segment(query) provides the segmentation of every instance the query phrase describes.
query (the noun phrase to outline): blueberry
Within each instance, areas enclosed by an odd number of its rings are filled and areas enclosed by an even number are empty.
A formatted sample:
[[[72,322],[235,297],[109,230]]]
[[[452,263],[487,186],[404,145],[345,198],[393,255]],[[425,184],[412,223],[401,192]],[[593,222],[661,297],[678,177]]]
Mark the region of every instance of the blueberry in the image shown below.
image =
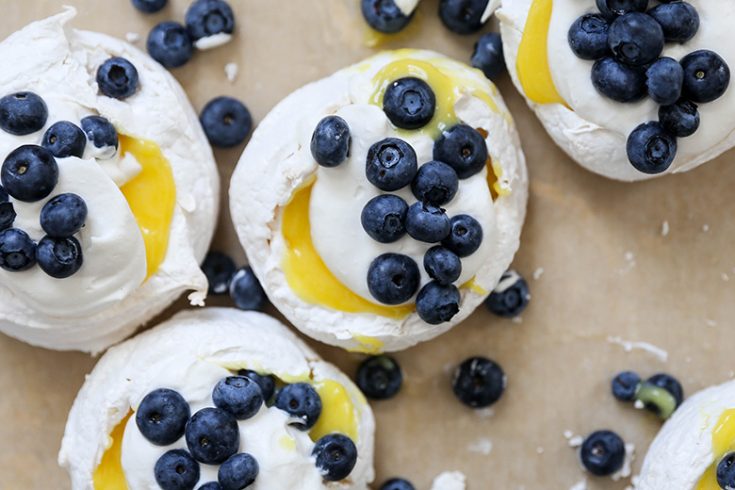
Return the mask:
[[[310,147],[312,155],[318,164],[325,167],[336,167],[345,161],[350,154],[351,142],[350,128],[345,120],[338,116],[327,116],[319,122],[312,136]]]
[[[232,34],[235,27],[235,19],[234,14],[229,4],[222,0],[196,0],[191,5],[187,11],[185,17],[185,21],[189,34],[194,41],[217,34]]]
[[[327,435],[317,441],[312,451],[312,455],[316,460],[316,465],[325,481],[339,481],[347,478],[352,471],[357,461],[357,448],[351,439],[344,435],[335,433]]]
[[[267,301],[266,295],[251,267],[247,266],[238,270],[232,278],[229,287],[229,293],[237,308],[248,311],[260,311],[264,309]]]
[[[36,244],[24,231],[14,228],[10,228],[0,232],[0,268],[12,272],[22,271],[31,268],[36,262]]]
[[[502,275],[501,280],[485,301],[486,306],[490,312],[501,317],[508,318],[513,318],[518,316],[525,310],[529,303],[531,297],[527,281],[514,270],[508,270]]]
[[[159,458],[154,467],[154,473],[156,481],[162,490],[193,490],[198,482],[200,475],[200,469],[199,465],[188,452],[182,449],[175,449],[167,452]]]
[[[649,0],[596,0],[597,8],[608,18],[613,17],[631,12],[644,12],[648,6]]]
[[[433,151],[433,158],[449,165],[454,169],[460,179],[466,179],[479,172],[484,168],[488,159],[487,147],[484,139],[478,131],[464,124],[458,124],[446,131],[436,140]]]
[[[484,408],[497,402],[501,397],[506,387],[507,382],[505,374],[501,367],[492,360],[482,357],[471,357],[464,361],[457,369],[453,378],[453,391],[456,397],[463,403],[473,408]]]
[[[263,375],[251,370],[245,369],[238,371],[238,375],[246,377],[252,380],[260,387],[262,396],[265,402],[268,402],[272,398],[275,391],[276,381],[272,375]]]
[[[279,390],[276,395],[275,406],[290,415],[297,420],[290,423],[300,430],[307,430],[314,426],[321,414],[322,410],[322,402],[320,396],[312,386],[306,383],[298,383],[287,385]]]
[[[690,40],[695,36],[699,29],[700,23],[700,18],[695,8],[690,3],[677,1],[670,3],[663,3],[648,11],[648,15],[652,17],[661,25],[666,41],[673,42],[684,43]]]
[[[226,294],[229,290],[230,283],[236,271],[236,266],[234,262],[230,257],[223,253],[215,251],[210,251],[205,258],[201,268],[207,278],[209,285],[208,294],[219,295]]]
[[[439,15],[442,22],[449,30],[458,34],[470,34],[478,31],[483,25],[482,18],[488,4],[489,0],[441,0],[439,6]]]
[[[685,100],[680,100],[674,104],[667,106],[661,106],[659,109],[659,121],[664,128],[676,137],[687,137],[692,135],[698,130],[700,123],[700,115],[698,111],[698,107],[695,103]]]
[[[436,100],[434,92],[426,82],[418,78],[412,77],[405,77],[392,82],[386,89],[383,100],[383,109],[388,118],[396,127],[404,129],[418,129],[429,123],[434,115],[436,107]]]
[[[502,73],[506,71],[506,66],[504,58],[501,35],[497,33],[487,33],[480,37],[480,39],[475,43],[471,60],[471,65],[475,68],[480,69],[488,79],[493,80],[497,79]]]
[[[1,185],[0,187],[0,231],[4,230],[11,227],[17,215],[11,202],[9,202],[9,197],[7,193]]]
[[[36,252],[36,260],[41,269],[49,276],[59,279],[67,278],[78,272],[83,264],[83,255],[81,245],[77,239],[73,237],[63,238],[54,238],[46,236],[38,244]]]
[[[393,305],[404,303],[411,299],[418,290],[420,282],[420,274],[417,264],[409,256],[392,253],[387,253],[378,257],[371,263],[368,273],[368,288],[373,297],[384,304]]]
[[[460,295],[458,288],[453,285],[442,285],[436,281],[432,281],[425,285],[419,292],[416,301],[416,307],[419,317],[425,322],[429,324],[436,325],[450,321],[459,311]]]
[[[161,446],[165,446],[175,442],[184,435],[186,424],[190,415],[189,405],[179,393],[173,390],[163,388],[154,390],[144,397],[136,412],[136,424],[142,435],[151,443]]]
[[[245,453],[240,453],[232,456],[221,465],[218,471],[218,480],[222,490],[241,490],[252,484],[257,478],[259,471],[259,466],[255,458],[249,454]]]
[[[111,147],[117,149],[119,145],[119,140],[117,131],[110,121],[101,116],[88,116],[81,120],[82,128],[87,136],[87,139],[97,148],[102,148]]]
[[[398,138],[387,138],[372,145],[368,152],[366,164],[366,178],[374,185],[382,190],[390,192],[400,189],[410,184],[414,178],[418,169],[416,153],[408,143]]]
[[[572,50],[578,58],[588,60],[597,60],[609,54],[608,37],[609,24],[603,15],[595,14],[586,14],[576,20],[572,25],[568,33],[568,41]]]
[[[365,396],[371,399],[380,400],[390,399],[398,393],[402,385],[403,379],[402,369],[394,358],[384,355],[369,358],[362,362],[357,370],[356,383]]]
[[[0,171],[0,181],[8,194],[19,201],[30,202],[35,202],[45,198],[52,192],[58,181],[59,171],[57,163],[52,153],[43,147],[32,145],[24,145],[11,152],[5,160]]]
[[[56,158],[64,158],[72,156],[82,158],[86,145],[87,139],[85,133],[76,125],[68,121],[59,121],[51,126],[46,132],[43,137],[42,146],[49,150]]]
[[[420,202],[410,205],[406,218],[406,232],[413,238],[420,241],[430,243],[436,243],[441,241],[449,236],[451,227],[449,219],[444,210],[444,209]]]
[[[654,62],[646,71],[648,94],[656,103],[663,105],[670,105],[675,103],[681,96],[684,78],[684,71],[680,63],[671,58],[663,57]]]
[[[201,486],[200,486],[198,490],[223,490],[223,487],[217,482],[208,482]]]
[[[614,377],[611,383],[611,388],[613,396],[620,401],[629,402],[633,401],[640,386],[641,380],[640,376],[636,373],[631,371],[626,371],[620,373]]]
[[[414,196],[419,200],[435,206],[441,206],[451,201],[455,196],[458,190],[458,177],[456,171],[450,166],[442,162],[436,161],[431,161],[424,164],[419,168],[416,176],[413,181],[411,186]]]
[[[70,237],[79,231],[84,225],[88,211],[85,201],[78,195],[71,193],[66,193],[55,196],[51,199],[43,206],[40,216],[40,223],[42,228],[48,236],[58,238]]]
[[[214,99],[207,103],[200,115],[200,121],[210,143],[214,146],[224,148],[230,148],[238,145],[245,141],[252,128],[253,121],[250,112],[244,104],[235,98],[222,96]]]
[[[462,269],[461,259],[453,252],[441,246],[436,246],[431,248],[425,253],[423,261],[424,268],[430,277],[442,285],[448,285],[453,283],[459,279]]]
[[[239,427],[236,419],[229,413],[221,409],[208,407],[196,412],[186,424],[185,437],[188,448],[195,460],[205,464],[221,464],[238,451],[240,443]]]
[[[646,382],[665,390],[673,396],[677,407],[683,403],[684,396],[683,388],[677,379],[667,374],[661,373],[650,377]]]
[[[596,89],[603,95],[615,101],[623,103],[636,102],[646,97],[647,91],[645,73],[643,70],[623,64],[611,57],[605,57],[594,63],[592,70],[592,82]]]
[[[689,54],[680,61],[684,69],[684,94],[690,100],[697,103],[711,102],[722,96],[726,91],[730,82],[730,69],[724,59],[714,52],[706,50],[700,50]]]
[[[18,92],[7,96],[0,98],[0,128],[11,134],[20,136],[30,134],[41,130],[45,125],[48,118],[48,109],[43,99],[35,93],[29,92]]]
[[[147,50],[151,57],[167,68],[174,68],[179,67],[187,63],[193,57],[193,46],[192,41],[186,28],[177,22],[168,21],[157,24],[150,32],[147,41]]]
[[[125,99],[133,95],[137,91],[139,79],[138,71],[132,63],[126,59],[121,57],[112,57],[103,63],[98,69],[96,76],[96,80],[101,93],[109,97],[121,100]]]
[[[167,0],[132,0],[133,6],[140,11],[146,13],[154,13],[158,12],[164,8],[167,4]]]
[[[606,430],[600,430],[592,433],[585,439],[581,447],[580,452],[581,461],[586,470],[596,476],[608,476],[614,474],[622,468],[625,458],[625,446],[623,441],[616,433]]]
[[[659,122],[650,122],[639,125],[630,135],[627,142],[627,154],[630,161],[635,168],[644,173],[651,174],[657,174],[666,171],[671,165],[676,155],[677,149],[677,142],[675,137],[666,131]]]
[[[724,455],[717,465],[716,470],[716,477],[718,485],[723,489],[731,489],[735,488],[735,452],[731,452]]]
[[[395,195],[386,194],[377,196],[371,199],[364,207],[361,214],[361,221],[363,228],[370,237],[379,242],[384,243],[391,243],[396,241],[406,234],[405,224],[408,207],[407,203],[401,198]]]
[[[260,409],[264,402],[263,395],[260,388],[256,382],[246,377],[238,376],[230,376],[220,381],[215,387],[212,396],[215,406],[228,412],[234,416],[237,420],[245,420],[254,416]]]
[[[451,218],[450,223],[450,234],[442,241],[442,245],[462,258],[470,255],[477,251],[481,245],[483,238],[483,231],[482,227],[478,221],[469,215],[458,215]]]
[[[394,0],[361,0],[361,10],[364,18],[370,27],[380,32],[390,34],[399,32],[406,27],[414,15],[412,14],[408,16],[404,14],[396,4]]]
[[[383,483],[379,490],[416,490],[412,483],[405,479],[401,478],[393,478]]]
[[[652,17],[643,13],[633,12],[621,16],[614,20],[610,26],[608,36],[608,43],[611,50],[618,61],[631,65],[638,66],[646,65],[656,60],[662,52],[664,47],[664,36],[662,28]]]

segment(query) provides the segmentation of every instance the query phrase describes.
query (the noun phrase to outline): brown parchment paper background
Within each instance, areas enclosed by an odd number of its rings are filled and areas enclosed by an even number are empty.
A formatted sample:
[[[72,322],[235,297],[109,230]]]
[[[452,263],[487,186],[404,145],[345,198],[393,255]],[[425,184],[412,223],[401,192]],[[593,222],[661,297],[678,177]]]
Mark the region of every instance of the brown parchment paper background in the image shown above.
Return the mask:
[[[421,489],[428,489],[431,479],[444,469],[465,471],[470,490],[567,489],[585,477],[562,432],[584,434],[599,428],[612,428],[637,447],[636,472],[646,449],[660,425],[655,418],[614,401],[608,390],[609,378],[620,369],[634,369],[646,376],[665,370],[678,376],[688,393],[733,377],[735,340],[731,323],[735,285],[735,219],[735,152],[688,173],[639,184],[619,184],[581,170],[556,148],[505,76],[499,84],[519,127],[531,174],[529,212],[515,266],[529,279],[534,299],[519,323],[497,319],[482,309],[447,335],[397,355],[406,375],[405,387],[395,399],[373,404],[378,420],[376,462],[379,483],[391,475],[405,475]],[[198,110],[213,96],[231,94],[245,101],[258,121],[289,92],[373,53],[363,45],[364,26],[357,10],[358,0],[230,0],[237,13],[238,33],[233,43],[198,56],[187,66],[175,72]],[[0,490],[67,489],[70,484],[55,460],[69,407],[95,360],[83,354],[47,352],[0,335]],[[124,0],[0,0],[0,34],[2,38],[31,21],[58,12],[64,4],[73,4],[80,12],[73,25],[122,37],[130,31],[145,35],[157,21],[182,18],[188,0],[172,0],[166,11],[149,17],[138,13]],[[509,389],[488,417],[461,406],[451,395],[449,369],[465,358],[479,353],[499,361],[509,376]],[[468,61],[476,36],[460,37],[443,29],[436,15],[436,0],[423,0],[412,34],[389,47],[425,47]],[[215,246],[245,260],[227,215],[228,179],[240,153],[240,148],[216,153],[223,181],[222,210]],[[609,336],[654,343],[669,352],[667,363],[641,350],[629,352],[607,340]],[[360,358],[328,347],[315,346],[326,357],[352,374]],[[629,483],[590,479],[590,489],[623,489]],[[238,62],[241,74],[233,85],[226,80],[223,68],[227,62]],[[470,450],[487,445],[493,443],[489,455]],[[669,236],[662,236],[662,222],[670,223]]]

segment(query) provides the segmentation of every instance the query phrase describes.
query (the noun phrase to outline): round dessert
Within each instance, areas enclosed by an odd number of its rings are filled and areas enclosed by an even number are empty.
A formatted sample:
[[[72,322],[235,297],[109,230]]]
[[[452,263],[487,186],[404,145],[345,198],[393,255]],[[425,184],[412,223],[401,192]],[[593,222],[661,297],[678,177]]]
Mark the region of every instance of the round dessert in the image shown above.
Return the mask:
[[[131,334],[135,329],[156,315],[187,290],[192,304],[203,304],[208,284],[198,265],[208,249],[216,222],[219,186],[216,164],[198,119],[180,86],[160,65],[131,45],[101,34],[75,30],[66,26],[76,13],[71,7],[58,15],[29,25],[0,43],[0,58],[4,65],[0,103],[0,331],[27,342],[52,349],[99,351]]]
[[[164,324],[110,349],[87,378],[69,414],[58,463],[69,471],[74,490],[126,488],[136,489],[175,488],[238,488],[278,490],[365,489],[373,478],[373,445],[374,421],[371,409],[357,387],[334,366],[323,361],[282,324],[263,314],[222,308],[181,312]]]
[[[512,79],[555,142],[583,167],[607,177],[625,181],[637,181],[668,173],[688,171],[715,158],[735,145],[735,128],[730,109],[735,105],[735,90],[730,82],[730,69],[735,67],[735,47],[722,40],[730,39],[732,23],[735,19],[735,4],[706,0],[668,2],[599,0],[586,2],[573,0],[516,0],[504,3],[497,15],[500,20],[506,60]]]
[[[527,171],[514,124],[496,88],[479,71],[430,51],[403,50],[383,53],[294,92],[271,111],[256,130],[233,175],[230,191],[231,212],[238,234],[254,270],[273,304],[301,331],[321,341],[355,351],[371,353],[400,350],[443,333],[469,315],[495,287],[517,251],[527,198]]]

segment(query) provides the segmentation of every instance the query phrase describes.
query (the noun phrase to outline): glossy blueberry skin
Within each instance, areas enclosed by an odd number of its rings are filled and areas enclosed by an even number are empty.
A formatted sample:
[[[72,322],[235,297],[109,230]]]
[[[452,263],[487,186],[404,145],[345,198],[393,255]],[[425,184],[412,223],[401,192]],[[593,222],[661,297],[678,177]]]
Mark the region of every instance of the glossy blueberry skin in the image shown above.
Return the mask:
[[[186,424],[185,437],[188,449],[196,461],[206,464],[221,464],[238,451],[240,440],[239,430],[237,421],[230,413],[218,408],[205,408],[195,413]]]
[[[245,420],[254,416],[260,409],[264,402],[262,393],[260,388],[256,382],[246,377],[238,376],[230,376],[218,382],[213,391],[212,398],[215,406],[228,412],[239,420]]]
[[[209,284],[208,293],[215,295],[222,295],[228,293],[231,280],[234,276],[236,271],[236,266],[233,260],[227,255],[223,253],[215,251],[210,251],[205,258],[201,268],[207,278]]]
[[[159,446],[164,446],[174,443],[184,435],[187,422],[190,416],[190,410],[189,405],[179,393],[173,390],[163,388],[154,390],[145,396],[136,412],[136,424],[142,435],[150,442]]]
[[[513,318],[517,317],[525,310],[529,303],[531,297],[528,282],[514,271],[510,270],[504,273],[499,283],[499,287],[492,292],[485,301],[485,305],[490,312],[498,316],[505,318]],[[510,280],[514,276],[518,278],[511,284],[506,286],[506,282]],[[501,285],[505,288],[500,290]]]
[[[0,268],[12,272],[16,272],[26,270],[32,267],[36,262],[36,253],[37,245],[24,231],[13,228],[9,228],[0,232]]]
[[[682,386],[676,378],[664,373],[659,373],[649,378],[647,382],[665,390],[673,396],[676,402],[676,407],[680,406],[684,399],[684,394]]]
[[[649,0],[596,0],[597,7],[604,16],[608,18],[611,18],[631,12],[645,12],[648,5]]]
[[[252,380],[260,387],[262,396],[265,402],[270,401],[275,393],[276,383],[275,377],[271,375],[262,375],[255,372],[255,371],[243,369],[243,370],[238,371],[238,375],[246,377]]]
[[[259,471],[259,466],[256,460],[252,455],[245,453],[240,453],[232,456],[219,467],[218,474],[218,479],[222,490],[241,490],[252,484],[257,478]]]
[[[686,137],[690,136],[696,132],[700,125],[700,116],[697,104],[683,99],[674,104],[667,106],[661,106],[659,109],[659,121],[664,128],[676,137]]]
[[[627,142],[627,154],[630,162],[639,171],[649,174],[657,174],[666,171],[671,165],[677,153],[677,142],[675,137],[663,128],[659,122],[649,122],[638,126],[630,135]]]
[[[637,373],[630,371],[626,371],[620,373],[614,377],[611,383],[611,390],[614,397],[619,400],[625,402],[633,402],[639,386],[641,382],[641,378]]]
[[[430,161],[419,167],[417,174],[412,183],[411,188],[414,195],[418,200],[434,206],[440,206],[448,203],[454,198],[458,190],[459,180],[456,172],[452,167],[445,163],[438,161]]]
[[[158,12],[164,8],[167,4],[168,0],[132,0],[133,6],[138,10],[144,13],[154,13]]]
[[[322,411],[322,402],[320,396],[312,386],[306,383],[297,383],[288,385],[278,391],[276,395],[275,406],[280,409],[286,412],[297,420],[290,423],[300,430],[305,431],[313,427],[319,418]]]
[[[439,6],[439,15],[442,22],[449,30],[458,34],[471,34],[478,31],[483,26],[482,17],[489,0],[441,0]]]
[[[229,293],[237,308],[248,311],[261,311],[265,308],[267,301],[267,296],[251,267],[247,266],[238,270],[232,278],[229,287]]]
[[[154,467],[154,473],[156,481],[162,490],[193,490],[195,487],[200,477],[200,469],[199,465],[188,452],[182,449],[175,449],[167,452],[159,458]]]
[[[475,43],[471,60],[471,65],[475,68],[480,69],[487,78],[491,80],[495,80],[507,70],[503,53],[502,40],[500,34],[496,33],[488,33],[481,36],[479,40]]]
[[[228,3],[222,0],[196,0],[191,5],[187,11],[185,17],[185,22],[189,33],[192,39],[196,41],[203,38],[222,33],[229,34],[233,33],[235,26],[235,18],[232,9]]]
[[[588,60],[596,60],[608,55],[609,51],[608,38],[609,24],[604,16],[597,14],[586,14],[576,20],[572,25],[568,33],[568,41],[572,50],[578,58]]]
[[[11,202],[9,202],[9,197],[7,193],[1,185],[0,188],[0,232],[11,227],[17,215]]]
[[[192,59],[194,47],[186,27],[176,22],[167,21],[157,24],[151,31],[147,39],[147,50],[150,56],[166,68],[174,68],[182,66]]]
[[[648,94],[655,102],[661,105],[669,105],[673,104],[680,99],[683,89],[684,71],[680,63],[672,58],[662,57],[652,64],[646,71]]]
[[[383,400],[392,398],[399,392],[403,381],[403,375],[399,363],[393,358],[385,355],[381,355],[368,358],[360,364],[356,376],[356,383],[365,396],[371,399],[378,400]]]
[[[676,2],[660,4],[648,11],[648,15],[654,18],[662,27],[666,41],[671,42],[685,43],[693,38],[699,30],[700,24],[700,18],[696,9],[688,2]]]
[[[29,92],[18,92],[13,94],[7,95],[0,99],[0,128],[11,134],[20,136],[34,133],[41,130],[44,126],[48,118],[48,109],[43,99],[35,93]]]
[[[442,240],[442,245],[462,258],[472,255],[481,246],[483,238],[483,231],[482,227],[478,221],[469,215],[458,215],[451,218],[450,223],[450,232],[446,238]]]
[[[506,376],[500,365],[489,359],[482,357],[471,357],[464,361],[455,372],[453,380],[453,391],[456,397],[467,406],[474,408],[482,408],[487,407],[495,403],[500,399],[506,388]]]
[[[433,117],[436,109],[436,97],[430,86],[424,81],[418,78],[406,77],[392,82],[386,89],[383,100],[383,109],[388,118],[396,127],[404,129],[418,129],[429,123]]]
[[[327,435],[317,441],[312,451],[312,455],[316,460],[316,465],[325,481],[339,481],[347,478],[352,471],[357,461],[357,449],[353,441],[345,435],[335,433]]]
[[[393,478],[383,483],[379,490],[415,490],[415,488],[411,482],[402,478]]]
[[[368,181],[383,191],[392,192],[409,185],[415,177],[418,170],[417,159],[414,149],[406,142],[397,138],[387,138],[372,145],[368,152],[366,164],[366,176]]]
[[[684,69],[684,96],[692,102],[701,103],[711,102],[721,97],[726,91],[730,83],[731,73],[728,65],[723,58],[716,53],[708,50],[700,50],[689,54],[681,60],[681,64]]]
[[[408,17],[399,9],[394,0],[361,0],[361,8],[362,14],[369,26],[377,31],[389,34],[396,33],[402,30],[406,27],[413,17],[413,13]]]
[[[88,140],[97,148],[113,147],[117,149],[119,145],[119,140],[117,131],[110,121],[101,116],[88,116],[81,120],[82,128],[86,135]]]
[[[395,195],[387,194],[374,197],[364,207],[361,214],[361,223],[363,228],[368,235],[375,240],[381,243],[392,243],[404,236],[406,232],[405,223],[408,210],[408,204],[401,198]]]
[[[112,57],[103,63],[98,69],[96,79],[98,85],[101,93],[112,98],[123,100],[133,95],[137,91],[139,83],[139,77],[138,72],[134,65],[126,59],[121,57]]]
[[[83,254],[81,245],[77,239],[73,237],[63,238],[54,238],[46,236],[39,241],[36,252],[36,260],[41,269],[49,276],[59,279],[67,278],[75,274],[80,269],[83,264]]]
[[[479,172],[485,167],[488,157],[487,147],[484,139],[481,134],[466,124],[458,124],[446,131],[436,140],[433,151],[433,159],[446,163],[454,169],[460,179],[466,179]]]
[[[58,181],[59,171],[57,163],[51,152],[42,147],[34,145],[23,145],[10,153],[5,160],[0,171],[0,180],[6,192],[15,199],[26,202],[35,202],[45,198],[52,192]]]
[[[349,157],[351,146],[351,137],[349,125],[345,120],[338,116],[327,116],[319,122],[312,136],[310,147],[312,155],[317,163],[324,167],[335,167],[343,163]]]
[[[200,486],[198,490],[223,490],[223,487],[217,482],[208,482],[201,486]]]
[[[373,297],[384,304],[397,305],[409,301],[418,290],[420,282],[420,271],[414,260],[407,256],[393,253],[386,253],[374,259],[369,268],[367,280],[369,290]]]
[[[76,125],[68,121],[60,121],[53,124],[45,133],[42,142],[42,146],[47,149],[57,158],[64,158],[72,156],[80,158],[83,156],[87,141],[86,135],[82,129]]]
[[[627,103],[639,101],[646,96],[647,92],[645,73],[643,70],[623,64],[611,57],[605,57],[594,63],[592,70],[592,82],[596,89],[603,95],[615,101],[623,103]]]
[[[445,285],[451,284],[458,280],[462,271],[462,262],[458,255],[451,251],[441,246],[436,246],[431,248],[425,253],[423,261],[424,268],[428,275],[440,284]]]
[[[437,243],[443,240],[449,236],[451,228],[450,220],[443,209],[441,208],[420,202],[416,202],[409,207],[406,219],[406,230],[409,235],[416,240],[428,243]]]
[[[429,324],[436,325],[450,321],[459,311],[460,295],[458,288],[452,284],[448,285],[443,285],[435,281],[431,281],[424,286],[418,293],[416,301],[416,307],[419,317],[425,322]]]
[[[221,96],[212,100],[205,106],[200,115],[200,120],[209,141],[213,146],[224,148],[231,148],[244,142],[251,130],[253,123],[251,114],[245,105],[236,98]]]
[[[625,457],[625,447],[624,442],[618,435],[611,431],[603,430],[590,434],[584,441],[581,447],[580,452],[581,461],[586,470],[596,476],[608,476],[614,474],[622,468]]]
[[[85,201],[78,195],[71,193],[64,193],[56,196],[49,200],[43,207],[40,214],[40,223],[42,228],[48,236],[56,238],[70,237],[82,229],[87,218],[88,210]]]
[[[646,65],[656,60],[662,52],[664,47],[664,36],[662,28],[652,17],[643,13],[633,12],[621,16],[614,20],[610,26],[608,34],[608,44],[613,54],[618,61],[631,65],[638,66]]]
[[[724,489],[735,488],[735,452],[730,452],[723,457],[719,462],[716,469],[716,478],[719,486]]]

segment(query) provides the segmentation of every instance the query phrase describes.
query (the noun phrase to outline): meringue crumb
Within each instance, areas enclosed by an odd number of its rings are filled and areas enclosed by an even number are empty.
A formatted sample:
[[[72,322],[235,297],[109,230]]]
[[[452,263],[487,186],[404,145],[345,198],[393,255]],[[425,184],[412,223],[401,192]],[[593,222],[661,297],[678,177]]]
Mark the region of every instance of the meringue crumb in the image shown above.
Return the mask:
[[[571,437],[568,442],[570,447],[574,448],[581,447],[585,439],[581,436],[577,435],[578,436]]]
[[[632,473],[632,464],[635,460],[635,445],[631,443],[627,443],[625,446],[625,458],[623,466],[619,471],[611,476],[613,481],[618,481],[630,477]]]
[[[462,473],[458,471],[454,471],[450,472],[448,471],[442,473],[435,478],[431,486],[431,490],[465,490],[466,486],[466,476]]]
[[[516,324],[521,324],[522,322],[523,321],[521,316],[516,316],[511,319],[512,322]]]
[[[533,275],[532,275],[534,280],[538,280],[541,278],[545,271],[544,270],[542,267],[538,267],[533,273]]]
[[[717,326],[717,322],[713,320],[709,319],[705,319],[705,322],[708,327],[715,327]]]
[[[666,237],[668,236],[670,231],[670,227],[669,223],[666,219],[661,226],[661,236]]]
[[[641,410],[645,408],[645,403],[640,400],[636,400],[633,405],[635,409]]]
[[[476,415],[477,415],[481,418],[488,418],[493,417],[495,413],[493,409],[488,407],[487,408],[479,409],[475,411]]]
[[[728,282],[730,279],[728,274],[723,272],[721,275],[721,279],[725,282]]]
[[[702,231],[705,233],[707,233],[710,229],[710,228],[709,224],[704,224],[702,227]]]
[[[487,456],[492,452],[493,446],[492,441],[487,438],[480,438],[475,441],[471,443],[467,446],[467,450],[474,453],[481,454]]]
[[[127,32],[125,36],[126,40],[130,43],[134,44],[140,41],[141,37],[139,33],[133,32]]]
[[[239,71],[239,65],[234,62],[230,62],[225,65],[224,69],[227,80],[232,83],[236,81]]]
[[[622,346],[625,352],[630,352],[634,350],[641,350],[649,353],[656,357],[660,362],[667,362],[669,353],[665,350],[648,342],[642,342],[625,340],[617,336],[607,336],[607,342]]]
[[[543,454],[544,454],[545,450],[544,449],[542,446],[538,446],[536,449],[536,453],[540,455]]]
[[[587,490],[587,481],[585,480],[583,480],[570,487],[570,490]]]
[[[568,440],[572,438],[574,435],[574,433],[570,430],[565,430],[563,433],[564,438]]]

